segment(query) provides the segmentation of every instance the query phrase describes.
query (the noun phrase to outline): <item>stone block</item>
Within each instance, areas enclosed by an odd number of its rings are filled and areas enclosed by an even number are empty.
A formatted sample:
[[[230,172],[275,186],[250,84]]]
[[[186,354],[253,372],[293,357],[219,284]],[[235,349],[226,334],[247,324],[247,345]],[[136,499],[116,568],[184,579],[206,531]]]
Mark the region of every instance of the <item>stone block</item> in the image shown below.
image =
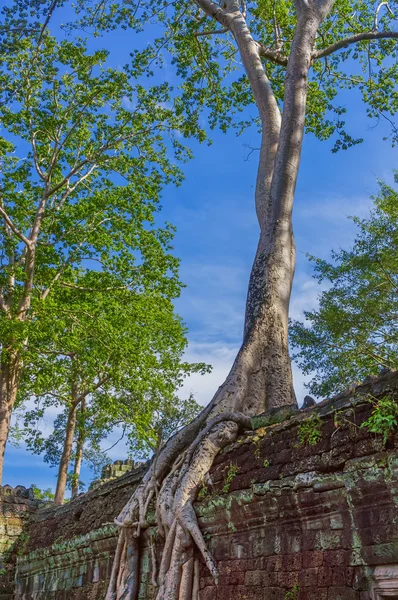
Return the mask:
[[[360,598],[359,593],[354,590],[350,588],[344,587],[330,587],[328,590],[328,600],[359,600]]]
[[[323,558],[325,566],[340,566],[348,564],[349,559],[349,555],[347,551],[343,549],[339,549],[337,550],[326,550],[323,554]]]
[[[320,550],[313,551],[307,551],[302,553],[302,563],[304,568],[318,567],[323,565],[324,557],[324,553]]]
[[[317,587],[318,583],[318,568],[309,568],[307,569],[301,569],[299,576],[299,581],[300,587]]]

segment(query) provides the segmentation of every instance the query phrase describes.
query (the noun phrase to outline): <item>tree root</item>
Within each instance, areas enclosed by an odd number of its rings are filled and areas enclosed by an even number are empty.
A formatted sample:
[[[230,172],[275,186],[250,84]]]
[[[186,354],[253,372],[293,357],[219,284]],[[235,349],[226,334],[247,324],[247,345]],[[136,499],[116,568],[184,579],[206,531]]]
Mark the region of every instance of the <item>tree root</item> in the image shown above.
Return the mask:
[[[159,571],[157,600],[199,600],[199,562],[196,550],[200,552],[208,569],[217,582],[218,576],[217,567],[199,528],[193,505],[202,482],[210,469],[217,454],[227,445],[235,440],[240,429],[251,429],[250,418],[240,413],[231,413],[218,414],[206,423],[205,418],[197,420],[196,427],[191,427],[187,436],[175,436],[165,447],[144,476],[142,481],[121,513],[115,521],[120,526],[120,532],[107,594],[105,600],[137,600],[139,591],[140,538],[142,530],[148,528],[146,516],[150,502],[156,497],[156,515],[159,534],[165,539]],[[156,568],[152,575],[152,580],[156,579]],[[209,411],[205,410],[204,413],[206,418]],[[185,440],[185,449],[181,447]],[[152,558],[155,552],[151,548]]]

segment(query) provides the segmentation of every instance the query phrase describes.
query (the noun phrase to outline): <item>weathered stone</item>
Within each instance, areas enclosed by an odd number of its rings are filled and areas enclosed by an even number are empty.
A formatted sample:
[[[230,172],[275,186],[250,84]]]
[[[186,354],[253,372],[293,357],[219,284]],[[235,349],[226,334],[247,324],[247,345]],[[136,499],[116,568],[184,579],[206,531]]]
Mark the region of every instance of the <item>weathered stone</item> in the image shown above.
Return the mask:
[[[245,435],[217,457],[210,474],[213,485],[209,487],[209,498],[197,503],[195,507],[201,529],[220,570],[219,586],[215,584],[202,563],[200,600],[284,600],[295,595],[295,600],[376,600],[370,595],[376,571],[381,574],[386,565],[398,565],[398,434],[386,449],[380,438],[359,427],[369,416],[373,406],[366,400],[367,394],[398,393],[398,373],[386,373],[378,380],[373,379],[304,411],[282,415],[278,413],[257,419],[256,430]],[[129,497],[142,476],[143,469],[138,468],[100,486],[63,507],[43,509],[34,514],[25,535],[29,536],[26,553],[19,557],[17,574],[18,600],[102,600],[116,545],[116,527],[110,525]],[[320,415],[322,438],[315,446],[299,444],[298,428],[312,411]],[[156,594],[150,583],[149,571],[152,567],[147,538],[144,534],[141,576],[143,583],[138,600],[152,600]],[[227,494],[223,492],[226,472],[232,461],[239,468]],[[337,430],[334,423],[335,410],[344,411],[345,419]]]

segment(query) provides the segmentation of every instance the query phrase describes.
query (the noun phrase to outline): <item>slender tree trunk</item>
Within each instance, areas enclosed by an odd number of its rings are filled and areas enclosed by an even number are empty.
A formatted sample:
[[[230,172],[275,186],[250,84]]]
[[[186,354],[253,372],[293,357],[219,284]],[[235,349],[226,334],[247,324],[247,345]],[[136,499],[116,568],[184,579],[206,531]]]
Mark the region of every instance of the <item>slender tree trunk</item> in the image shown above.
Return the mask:
[[[83,452],[85,440],[84,421],[84,415],[86,407],[86,403],[83,398],[80,411],[81,415],[81,423],[79,423],[79,433],[77,441],[76,449],[76,453],[74,467],[73,478],[71,490],[71,494],[72,498],[77,497],[79,490],[79,482],[81,470],[83,456]]]
[[[54,500],[55,504],[63,504],[67,480],[67,476],[69,464],[73,446],[73,441],[76,427],[77,411],[77,406],[73,404],[69,410],[65,435],[63,451],[59,467],[56,491]]]
[[[2,482],[4,463],[4,456],[9,433],[12,411],[17,397],[18,385],[22,366],[22,362],[18,352],[9,351],[11,352],[4,352],[1,360],[0,373],[0,486]]]

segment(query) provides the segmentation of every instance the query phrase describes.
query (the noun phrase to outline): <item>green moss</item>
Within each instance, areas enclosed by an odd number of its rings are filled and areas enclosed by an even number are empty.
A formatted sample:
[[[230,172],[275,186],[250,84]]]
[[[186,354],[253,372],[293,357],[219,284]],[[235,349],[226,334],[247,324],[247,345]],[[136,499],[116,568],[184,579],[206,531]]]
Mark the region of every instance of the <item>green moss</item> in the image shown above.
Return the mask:
[[[285,406],[269,414],[256,416],[251,419],[252,426],[254,430],[255,430],[272,425],[278,424],[291,418],[295,414],[297,413],[297,408],[293,406]]]
[[[298,584],[295,584],[292,589],[287,591],[284,596],[284,600],[297,600],[300,588]]]
[[[16,547],[16,555],[19,556],[26,554],[30,539],[30,536],[25,533],[23,530],[16,541],[15,549]]]
[[[206,485],[202,485],[202,486],[199,491],[197,498],[200,501],[202,501],[209,498],[210,496],[208,488]]]
[[[230,486],[233,480],[239,472],[240,471],[240,467],[236,464],[230,463],[225,480],[225,483],[222,489],[223,493],[228,493],[230,488]]]
[[[385,444],[390,435],[398,429],[398,402],[390,396],[387,395],[382,398],[377,399],[373,397],[369,397],[369,401],[373,403],[373,410],[371,416],[360,427],[366,427],[370,432],[378,434],[383,437],[383,443]]]
[[[322,428],[322,422],[318,414],[313,414],[310,418],[306,419],[299,424],[298,431],[298,435],[300,443],[303,446],[307,444],[307,443],[312,446],[318,443],[322,437],[321,426]]]

